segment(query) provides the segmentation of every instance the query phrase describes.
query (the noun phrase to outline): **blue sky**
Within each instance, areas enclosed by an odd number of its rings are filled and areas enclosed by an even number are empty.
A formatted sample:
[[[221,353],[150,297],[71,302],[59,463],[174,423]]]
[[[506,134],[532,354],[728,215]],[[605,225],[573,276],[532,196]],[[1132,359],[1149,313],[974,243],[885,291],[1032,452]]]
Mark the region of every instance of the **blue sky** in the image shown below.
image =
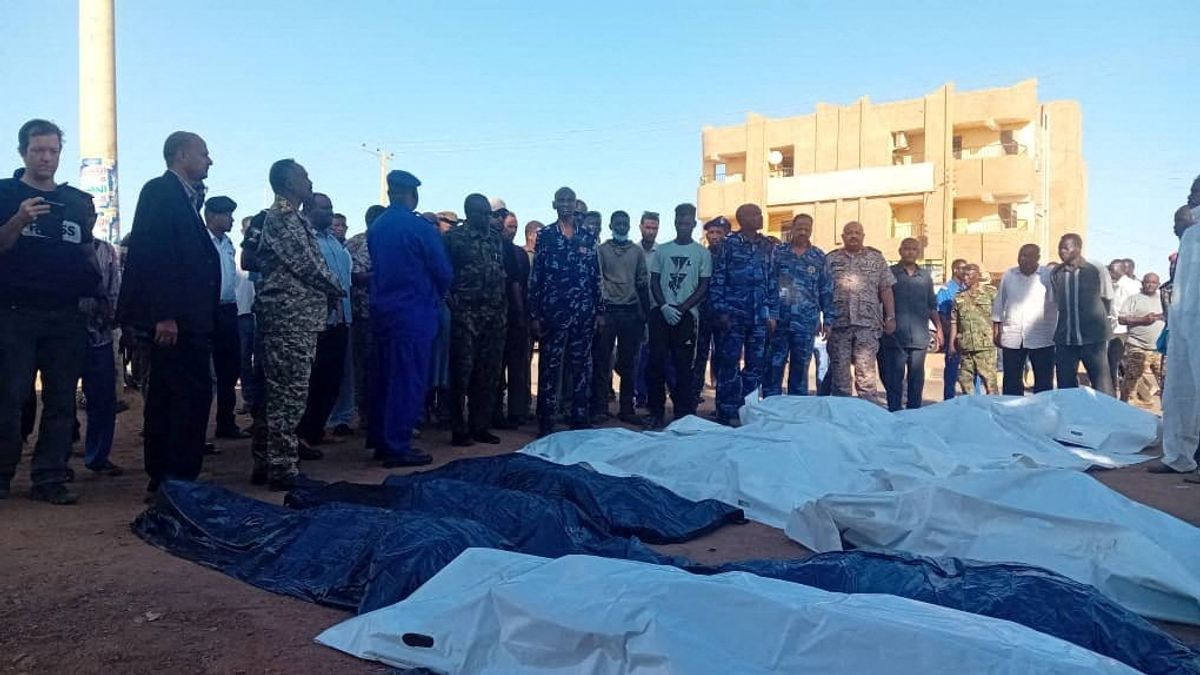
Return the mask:
[[[569,183],[597,210],[668,211],[678,202],[695,200],[700,168],[700,126],[738,123],[749,109],[770,116],[808,113],[818,101],[845,104],[864,94],[879,102],[922,95],[951,80],[962,90],[1000,86],[1037,76],[1042,99],[1071,98],[1082,102],[1089,199],[1088,256],[1100,259],[1133,256],[1142,271],[1165,271],[1172,213],[1200,168],[1200,85],[1200,3],[1189,0],[1098,5],[1088,2],[955,3],[951,2],[454,2],[342,0],[168,2],[116,0],[119,164],[126,232],[140,185],[162,171],[161,142],[173,129],[193,130],[206,138],[214,159],[209,193],[234,196],[243,216],[264,204],[267,168],[274,159],[294,156],[359,231],[364,209],[378,199],[378,164],[360,145],[383,146],[397,154],[392,167],[410,170],[423,180],[422,210],[461,209],[468,192],[502,196],[522,220],[551,218],[551,192]],[[62,124],[68,136],[60,178],[76,180],[78,161],[77,9],[74,0],[0,0],[5,26],[21,28],[0,41],[0,134],[10,134],[9,161],[16,168],[15,131],[29,117],[45,116]]]

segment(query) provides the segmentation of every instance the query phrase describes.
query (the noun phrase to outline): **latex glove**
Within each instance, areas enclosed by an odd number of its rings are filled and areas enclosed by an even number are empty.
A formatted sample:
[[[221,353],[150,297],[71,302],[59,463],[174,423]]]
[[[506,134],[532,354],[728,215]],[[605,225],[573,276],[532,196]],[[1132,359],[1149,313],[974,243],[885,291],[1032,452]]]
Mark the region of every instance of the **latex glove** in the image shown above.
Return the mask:
[[[660,309],[668,325],[675,326],[682,320],[682,314],[674,305],[663,304]]]

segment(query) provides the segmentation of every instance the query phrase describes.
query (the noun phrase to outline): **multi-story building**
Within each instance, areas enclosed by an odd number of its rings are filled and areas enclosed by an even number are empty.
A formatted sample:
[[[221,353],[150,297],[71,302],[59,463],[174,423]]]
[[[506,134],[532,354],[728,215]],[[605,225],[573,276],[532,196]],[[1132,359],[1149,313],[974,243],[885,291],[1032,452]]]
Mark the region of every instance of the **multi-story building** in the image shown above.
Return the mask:
[[[958,93],[949,83],[922,98],[874,105],[865,97],[846,107],[818,103],[815,114],[771,120],[750,112],[744,125],[702,129],[703,172],[698,197],[699,217],[732,216],[739,205],[749,202],[763,206],[767,233],[784,238],[793,215],[807,212],[815,218],[813,242],[827,250],[840,246],[840,230],[847,221],[858,220],[865,227],[867,242],[895,261],[900,241],[910,236],[922,240],[924,261],[939,277],[954,258],[965,258],[996,274],[1016,264],[1017,251],[1024,242],[1041,245],[1043,262],[1056,257],[1057,239],[1066,232],[1086,233],[1086,168],[1082,156],[1080,107],[1076,101],[1038,102],[1036,79],[1003,88]]]

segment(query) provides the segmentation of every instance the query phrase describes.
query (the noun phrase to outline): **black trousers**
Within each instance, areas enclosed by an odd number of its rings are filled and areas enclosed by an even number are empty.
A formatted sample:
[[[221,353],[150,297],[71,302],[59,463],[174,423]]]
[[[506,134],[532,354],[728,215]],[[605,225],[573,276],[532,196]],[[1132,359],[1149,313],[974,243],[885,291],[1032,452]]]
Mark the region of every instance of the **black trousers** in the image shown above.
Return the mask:
[[[319,334],[315,356],[310,374],[306,408],[297,429],[299,439],[311,445],[318,442],[324,437],[326,424],[339,396],[345,365],[345,359],[349,338],[349,326],[343,324],[330,327]]]
[[[1118,335],[1110,338],[1107,350],[1107,356],[1110,378],[1112,382],[1113,392],[1120,392],[1120,367],[1124,356],[1126,335]]]
[[[528,323],[520,318],[510,315],[507,323],[504,359],[504,371],[503,386],[507,393],[505,397],[496,397],[495,416],[498,422],[503,409],[508,421],[517,422],[528,417],[531,412],[530,384],[531,380],[531,343]],[[501,406],[501,400],[505,401],[505,408]]]
[[[670,326],[659,310],[651,313],[649,324],[648,398],[647,407],[652,417],[663,417],[665,413],[665,398],[666,390],[665,365],[669,357],[675,371],[675,386],[670,390],[675,419],[696,413],[696,398],[693,391],[692,381],[696,342],[696,322],[691,312],[684,313],[680,322],[674,326]]]
[[[879,354],[879,362],[889,411],[897,411],[904,407],[908,409],[916,409],[921,407],[925,377],[924,365],[927,351],[925,347],[911,348],[904,348],[892,345],[883,345]],[[907,403],[902,405],[906,393]]]
[[[1046,347],[1034,349],[1024,348],[1002,348],[1003,381],[1002,390],[1003,395],[1023,396],[1025,392],[1023,376],[1026,361],[1030,362],[1034,375],[1034,394],[1053,389],[1055,358],[1055,347],[1051,345]]]
[[[216,406],[216,427],[218,431],[227,431],[236,429],[234,414],[236,406],[236,386],[241,373],[241,357],[240,332],[236,304],[223,304],[218,307],[212,338],[212,361],[215,378]]]
[[[38,437],[31,461],[31,479],[34,487],[65,482],[75,416],[75,397],[76,385],[82,373],[88,340],[84,317],[75,306],[56,309],[0,307],[0,485],[7,486],[16,471],[22,452],[22,418],[36,374],[41,373],[43,406]]]
[[[174,347],[149,346],[150,373],[145,393],[144,426],[144,456],[146,472],[154,483],[169,479],[195,480],[201,471],[209,416],[213,397],[211,336],[207,334],[192,334],[180,332]]]
[[[606,308],[603,327],[598,333],[593,346],[593,369],[591,414],[607,413],[609,408],[609,396],[612,386],[612,377],[614,370],[620,378],[619,393],[619,414],[634,414],[634,398],[636,363],[646,326],[639,304],[625,305],[610,305]],[[616,349],[616,356],[614,365],[614,345]]]
[[[1111,377],[1109,372],[1107,354],[1108,340],[1077,346],[1055,345],[1055,358],[1058,387],[1062,389],[1078,387],[1077,367],[1082,363],[1093,389],[1114,397]]]

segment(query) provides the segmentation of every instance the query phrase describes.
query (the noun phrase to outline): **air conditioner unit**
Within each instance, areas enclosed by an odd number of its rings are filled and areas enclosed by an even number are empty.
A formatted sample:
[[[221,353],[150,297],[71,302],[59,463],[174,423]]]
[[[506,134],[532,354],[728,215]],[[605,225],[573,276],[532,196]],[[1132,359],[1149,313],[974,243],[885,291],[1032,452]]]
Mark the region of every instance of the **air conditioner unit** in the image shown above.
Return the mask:
[[[907,136],[904,131],[893,132],[893,139],[895,150],[907,150],[909,147]]]

